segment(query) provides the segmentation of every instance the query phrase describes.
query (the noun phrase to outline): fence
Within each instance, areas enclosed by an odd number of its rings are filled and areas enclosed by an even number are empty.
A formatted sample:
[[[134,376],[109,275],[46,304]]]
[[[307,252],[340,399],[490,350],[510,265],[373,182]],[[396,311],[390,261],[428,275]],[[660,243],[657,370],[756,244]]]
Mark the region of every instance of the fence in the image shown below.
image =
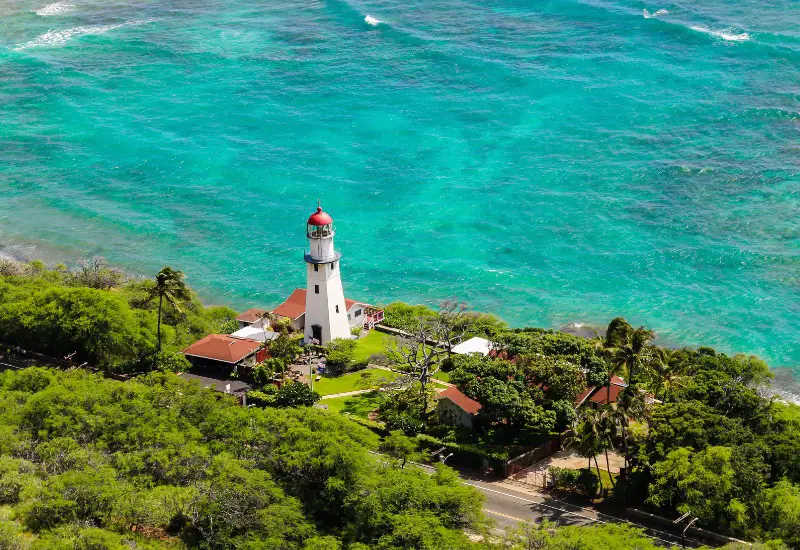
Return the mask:
[[[534,464],[546,458],[561,449],[561,437],[556,437],[523,454],[507,461],[505,465],[505,477],[510,477],[528,468]]]

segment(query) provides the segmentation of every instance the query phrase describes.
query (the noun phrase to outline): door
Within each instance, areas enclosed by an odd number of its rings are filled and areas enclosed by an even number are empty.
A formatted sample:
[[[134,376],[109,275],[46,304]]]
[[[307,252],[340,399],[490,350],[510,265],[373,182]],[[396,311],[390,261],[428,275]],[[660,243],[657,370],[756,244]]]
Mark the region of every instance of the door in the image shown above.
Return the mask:
[[[321,344],[322,338],[322,327],[319,325],[314,324],[316,325],[312,325],[312,338],[317,341],[316,342],[316,343]]]

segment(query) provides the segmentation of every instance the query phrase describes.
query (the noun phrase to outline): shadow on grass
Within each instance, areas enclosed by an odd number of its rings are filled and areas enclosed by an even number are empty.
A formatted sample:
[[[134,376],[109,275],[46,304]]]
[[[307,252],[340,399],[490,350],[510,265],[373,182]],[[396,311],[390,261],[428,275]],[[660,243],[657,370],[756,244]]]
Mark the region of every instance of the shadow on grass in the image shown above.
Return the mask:
[[[375,391],[368,393],[351,397],[345,399],[342,405],[341,412],[350,414],[364,418],[368,418],[369,413],[376,409],[379,406],[380,400],[379,392]]]

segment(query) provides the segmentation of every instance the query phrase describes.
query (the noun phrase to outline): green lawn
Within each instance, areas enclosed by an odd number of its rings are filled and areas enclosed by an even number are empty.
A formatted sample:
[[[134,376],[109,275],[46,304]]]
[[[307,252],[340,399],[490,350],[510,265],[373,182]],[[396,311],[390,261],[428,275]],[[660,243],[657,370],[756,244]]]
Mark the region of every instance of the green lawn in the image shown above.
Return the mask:
[[[356,362],[366,360],[375,354],[384,354],[386,350],[386,342],[390,341],[394,338],[391,335],[374,330],[371,330],[365,337],[358,339],[354,354],[354,359]]]
[[[384,383],[393,381],[401,376],[396,373],[380,369],[366,369],[364,370],[335,377],[323,375],[321,380],[313,382],[314,390],[323,396],[328,395],[368,389],[375,388]]]
[[[439,370],[433,377],[438,380],[440,380],[446,382],[450,382],[450,373],[442,370]]]
[[[379,392],[373,392],[347,397],[343,397],[327,399],[320,401],[319,404],[327,406],[329,411],[340,413],[347,413],[364,418],[368,418],[369,413],[378,407],[380,400]]]
[[[605,469],[601,468],[600,471],[601,479],[601,483],[602,487],[609,488],[613,488],[611,477],[613,475],[615,481],[618,476],[617,474],[611,474]],[[594,469],[592,471],[596,473],[598,471]]]

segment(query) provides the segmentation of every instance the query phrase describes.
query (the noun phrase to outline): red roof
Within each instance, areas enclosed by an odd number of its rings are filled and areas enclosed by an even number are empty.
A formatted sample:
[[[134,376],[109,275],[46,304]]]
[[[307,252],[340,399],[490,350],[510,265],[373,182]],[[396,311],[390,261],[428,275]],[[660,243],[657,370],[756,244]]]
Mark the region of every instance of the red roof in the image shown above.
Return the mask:
[[[474,415],[478,413],[482,407],[480,403],[468,397],[457,389],[455,386],[452,386],[437,395],[437,399],[448,399],[458,406],[460,408],[469,414]]]
[[[323,211],[320,206],[318,206],[316,212],[310,216],[307,222],[309,225],[320,226],[331,224],[333,220],[330,215]]]
[[[576,407],[581,405],[586,399],[597,387],[593,386],[587,388],[576,397],[574,402]]]
[[[251,308],[246,311],[235,318],[238,321],[249,323],[253,323],[261,319],[264,314],[268,311],[264,309],[255,308]]]
[[[273,310],[272,314],[292,319],[296,319],[305,313],[306,305],[306,290],[304,289],[296,288],[286,300]]]
[[[627,385],[621,377],[614,375],[611,378],[610,392],[606,386],[596,386],[588,387],[575,398],[575,406],[578,407],[588,399],[593,402],[604,405],[611,403],[616,403],[621,392]]]
[[[600,387],[589,399],[593,402],[603,405],[611,403],[616,403],[620,394],[625,387],[611,383],[610,387]]]
[[[296,288],[287,299],[272,311],[273,314],[292,319],[296,319],[305,313],[307,289]],[[365,303],[352,300],[345,298],[345,308],[348,312],[355,304],[370,305]]]
[[[209,359],[227,363],[235,364],[253,354],[261,347],[261,343],[253,340],[234,338],[228,335],[216,334],[210,334],[183,350],[183,354],[195,357]]]

